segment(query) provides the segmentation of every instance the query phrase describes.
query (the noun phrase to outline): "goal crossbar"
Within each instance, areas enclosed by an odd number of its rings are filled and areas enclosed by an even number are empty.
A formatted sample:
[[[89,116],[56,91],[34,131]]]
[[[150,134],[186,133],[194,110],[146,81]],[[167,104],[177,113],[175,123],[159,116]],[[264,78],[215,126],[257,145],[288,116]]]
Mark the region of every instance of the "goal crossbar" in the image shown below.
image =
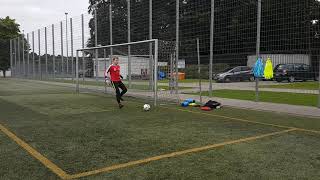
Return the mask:
[[[152,39],[150,40],[138,41],[125,43],[117,44],[103,46],[99,46],[95,47],[85,48],[77,49],[77,51],[86,51],[93,50],[102,49],[114,47],[125,46],[138,44],[145,43],[150,43],[155,42],[153,43],[158,44],[158,39]]]

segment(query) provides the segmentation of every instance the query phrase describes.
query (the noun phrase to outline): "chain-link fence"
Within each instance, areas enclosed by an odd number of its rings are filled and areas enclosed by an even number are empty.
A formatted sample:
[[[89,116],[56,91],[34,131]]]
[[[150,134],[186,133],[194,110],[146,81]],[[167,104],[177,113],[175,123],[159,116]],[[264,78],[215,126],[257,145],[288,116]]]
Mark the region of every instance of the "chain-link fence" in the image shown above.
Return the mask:
[[[165,0],[158,1],[146,0],[95,0],[90,2],[88,12],[79,16],[68,18],[62,21],[20,36],[10,41],[12,75],[16,77],[65,82],[74,82],[75,74],[75,53],[77,49],[140,41],[151,39],[157,39],[173,43],[174,51],[164,61],[159,69],[162,78],[159,82],[168,87],[163,89],[173,92],[197,94],[200,89],[198,79],[202,80],[202,95],[234,99],[272,102],[299,105],[320,106],[319,84],[320,56],[320,0],[290,0],[286,1],[270,0]],[[103,76],[97,72],[103,69],[94,59],[102,58],[104,54],[108,56],[124,54],[122,50],[109,48],[107,52],[96,52],[92,54],[82,54],[79,66],[81,76],[83,83],[90,83],[93,79],[98,82],[103,80]],[[262,65],[262,76],[258,76],[254,73],[257,68],[259,58]],[[134,77],[130,77],[127,84],[135,84]],[[134,56],[135,54],[126,48],[127,55]],[[146,72],[142,68],[140,75]],[[201,64],[197,65],[200,58]],[[201,73],[199,77],[199,66]],[[197,48],[197,38],[199,42]],[[151,53],[152,45],[149,50]]]

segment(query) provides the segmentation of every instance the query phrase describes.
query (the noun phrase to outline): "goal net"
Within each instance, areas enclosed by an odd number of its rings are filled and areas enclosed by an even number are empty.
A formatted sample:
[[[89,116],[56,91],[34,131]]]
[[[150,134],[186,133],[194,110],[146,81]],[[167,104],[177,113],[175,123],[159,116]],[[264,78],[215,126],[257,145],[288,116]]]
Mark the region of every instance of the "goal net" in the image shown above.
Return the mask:
[[[116,93],[112,86],[106,85],[104,75],[106,70],[112,62],[113,57],[119,57],[120,72],[123,77],[123,83],[127,86],[128,90],[127,96],[138,98],[147,103],[158,105],[162,103],[175,102],[173,103],[179,102],[179,97],[175,87],[177,78],[174,76],[177,66],[174,53],[175,51],[175,43],[170,41],[162,41],[155,39],[136,42],[94,47],[81,49],[78,49],[76,53],[76,88],[77,92],[92,91],[99,91],[110,94]]]

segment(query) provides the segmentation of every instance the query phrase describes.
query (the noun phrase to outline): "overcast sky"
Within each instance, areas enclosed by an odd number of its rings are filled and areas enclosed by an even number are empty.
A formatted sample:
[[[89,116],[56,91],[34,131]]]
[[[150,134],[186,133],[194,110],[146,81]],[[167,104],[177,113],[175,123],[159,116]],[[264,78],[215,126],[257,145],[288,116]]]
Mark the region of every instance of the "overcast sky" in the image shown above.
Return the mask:
[[[89,4],[89,0],[0,0],[0,17],[5,18],[3,17],[9,16],[15,19],[20,25],[22,31],[23,29],[26,33],[49,25],[58,23],[60,21],[65,19],[64,13],[67,12],[69,13],[69,17],[76,16],[80,16],[81,13],[86,13]]]

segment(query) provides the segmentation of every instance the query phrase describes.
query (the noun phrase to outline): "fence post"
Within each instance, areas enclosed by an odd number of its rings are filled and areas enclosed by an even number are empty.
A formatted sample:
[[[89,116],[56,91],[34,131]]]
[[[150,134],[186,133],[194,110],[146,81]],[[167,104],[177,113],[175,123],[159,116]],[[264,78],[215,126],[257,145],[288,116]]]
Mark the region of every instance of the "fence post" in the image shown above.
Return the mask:
[[[200,64],[201,66],[200,55],[200,45],[199,38],[197,38],[197,50],[198,66],[198,70],[199,86],[199,90],[200,102],[202,105],[202,91],[201,76],[201,68]]]
[[[67,30],[65,30],[66,34],[66,73],[68,78],[69,76],[69,53],[68,38],[68,23],[67,14],[69,13],[65,13],[66,15],[66,20],[65,20],[66,22],[65,27],[66,25],[65,29]]]
[[[211,12],[210,29],[210,54],[209,71],[209,96],[212,97],[213,95],[212,90],[213,92],[213,49],[214,43],[213,45],[214,35],[214,23],[215,3],[214,5],[215,1],[213,0],[211,0]]]
[[[63,23],[61,20],[60,24],[61,38],[61,74],[64,74],[64,59],[63,44]]]
[[[17,54],[18,58],[17,63],[18,61],[18,65],[19,77],[21,74],[21,61],[20,46],[20,38],[18,35],[17,40],[17,52],[18,50]]]
[[[81,34],[82,44],[82,48],[84,48],[84,16],[85,15],[81,14],[81,27],[82,25],[81,29],[81,33],[83,34]],[[82,67],[83,65],[82,69],[83,73],[82,71],[83,75],[83,82],[85,79],[85,72],[86,74],[85,67],[85,54],[83,50],[82,52]]]
[[[152,43],[150,43],[149,46],[149,71],[151,72],[147,72],[150,74],[149,87],[151,87],[151,91],[153,88],[153,80],[152,76],[153,72],[152,73],[153,67],[153,60],[152,56],[153,52],[152,54],[153,49],[152,47]],[[152,33],[153,29],[152,27],[153,23],[152,19],[153,17],[153,12],[152,7],[153,9],[152,1],[154,0],[149,0],[149,38],[150,40],[153,39],[153,31]]]
[[[41,51],[40,36],[40,29],[38,29],[38,48],[39,46],[38,51],[39,55],[38,53],[39,57],[38,70],[40,81],[42,79],[42,75],[41,64]]]
[[[180,4],[180,0],[176,0],[176,50],[175,67],[175,90],[177,95],[178,93],[178,70],[179,54],[179,20],[180,20],[179,16],[180,6],[179,8]],[[157,66],[157,65],[158,64],[154,65]]]
[[[76,51],[76,92],[79,93],[79,62],[78,64],[79,60],[79,51]]]
[[[13,61],[12,52],[13,54],[12,45],[12,39],[10,39],[10,65],[11,77],[13,77]]]
[[[14,52],[15,58],[14,62],[15,60],[14,65],[14,73],[16,77],[17,73],[17,46],[16,37],[14,40]]]
[[[33,78],[35,78],[35,59],[34,44],[34,31],[32,31],[32,51],[33,55],[32,58],[33,62],[32,67],[33,65]]]
[[[157,93],[158,89],[157,88],[158,72],[158,40],[155,40],[155,53],[154,60],[155,58],[154,71],[154,106],[157,106],[157,100],[158,98],[157,95],[158,97]]]
[[[23,67],[22,65],[23,69],[23,76],[27,75],[26,74],[26,71],[25,66],[26,68],[25,63],[25,48],[24,44],[25,45],[24,37],[25,37],[23,32],[22,37],[22,57]]]
[[[97,25],[98,27],[97,22],[97,9],[95,6],[94,13],[94,18],[95,34],[94,32],[95,36],[95,47],[99,46],[98,45],[98,29]],[[94,62],[95,66],[94,65],[96,80],[98,80],[98,62],[99,64],[98,59],[98,49],[96,49],[95,52],[95,58]]]
[[[72,75],[72,80],[73,80],[75,75],[74,70],[74,61],[73,46],[73,29],[72,18],[70,18],[70,31],[71,45],[71,61],[72,65],[71,63],[72,69],[72,73],[71,71]]]
[[[256,58],[257,60],[260,56],[260,43],[261,27],[261,0],[258,0],[258,9],[257,13],[258,11],[257,18],[257,34],[256,51]],[[257,103],[259,100],[259,80],[260,79],[256,78],[255,91],[256,99],[255,99]]]
[[[103,76],[105,76],[105,73],[107,69],[106,65],[107,67],[106,60],[106,49],[103,49],[103,52],[104,56],[103,54],[104,60],[104,72]],[[105,87],[105,93],[107,93],[107,87],[105,84],[104,89]]]
[[[127,19],[128,27],[128,43],[132,42],[131,41],[131,31],[130,33],[131,29],[131,10],[130,6],[131,6],[130,0],[127,0],[127,10],[128,15]],[[131,88],[131,45],[128,45],[128,76],[129,88]]]
[[[55,78],[56,69],[55,64],[56,66],[55,57],[55,42],[54,38],[55,40],[54,31],[54,24],[52,24],[52,53],[53,57],[52,62],[53,60],[52,64],[53,62],[53,78]]]
[[[318,90],[319,90],[318,95],[318,108],[320,108],[320,57],[317,58],[319,58],[318,65],[318,74],[319,72],[318,77],[318,85],[319,83]]]
[[[170,54],[170,74],[169,78],[170,76],[169,82],[170,94],[173,94],[174,88],[174,75],[173,77],[174,71],[174,65],[173,60],[175,55],[174,54]]]
[[[47,48],[47,27],[45,27],[45,61],[46,75],[46,79],[48,76],[48,63]]]
[[[109,21],[110,25],[109,23],[110,33],[109,31],[110,35],[110,45],[113,45],[113,34],[112,30],[113,30],[112,24],[113,26],[112,17],[112,0],[110,0],[109,9]],[[112,60],[113,53],[113,49],[114,48],[110,47],[110,52],[111,58]]]
[[[27,55],[27,75],[29,78],[30,72],[30,50],[29,37],[29,33],[27,33],[27,40],[28,44]]]

